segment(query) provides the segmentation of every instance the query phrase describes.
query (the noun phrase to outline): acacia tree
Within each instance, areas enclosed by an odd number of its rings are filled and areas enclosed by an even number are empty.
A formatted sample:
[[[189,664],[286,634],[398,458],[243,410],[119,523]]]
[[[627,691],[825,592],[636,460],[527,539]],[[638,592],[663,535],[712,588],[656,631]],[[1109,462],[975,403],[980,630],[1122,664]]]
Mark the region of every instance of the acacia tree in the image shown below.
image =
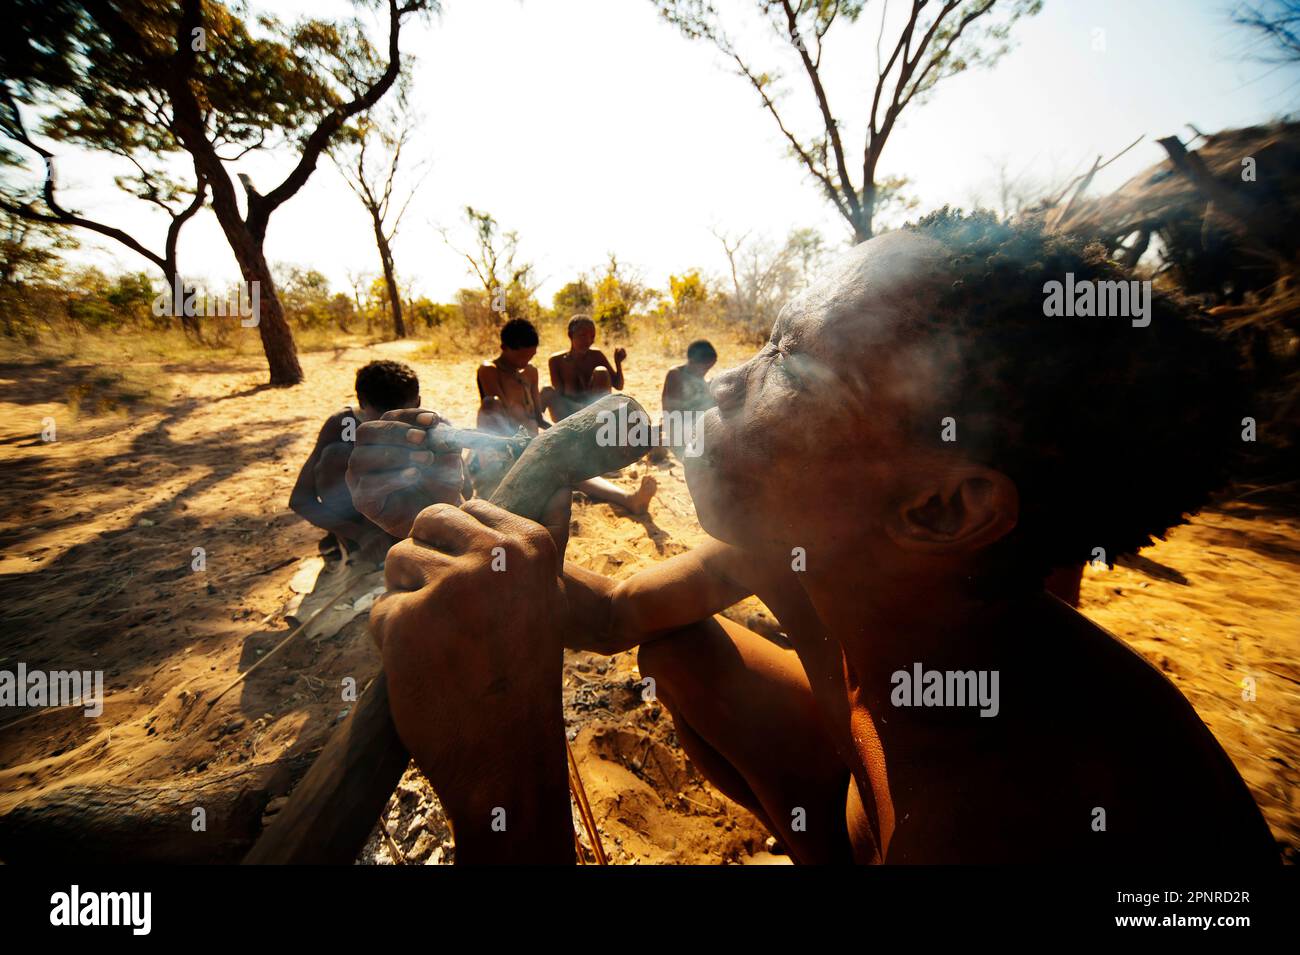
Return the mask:
[[[880,17],[875,46],[875,79],[867,116],[860,171],[855,182],[841,121],[834,112],[823,80],[822,63],[825,41],[836,23],[856,23],[872,4],[864,0],[753,0],[756,11],[799,63],[819,119],[820,129],[810,136],[794,130],[782,101],[780,70],[760,68],[737,47],[724,28],[711,0],[653,0],[660,13],[688,38],[712,41],[756,91],[765,110],[772,116],[792,152],[852,230],[854,242],[864,241],[873,235],[873,221],[882,204],[897,197],[905,179],[878,179],[878,165],[899,118],[909,105],[920,102],[942,80],[974,66],[991,64],[1008,49],[1009,32],[1016,19],[1039,12],[1042,0],[911,0],[901,17],[889,21],[887,0],[879,0]]]
[[[767,336],[775,319],[787,301],[807,287],[830,252],[823,238],[815,229],[793,229],[780,247],[761,240],[751,239],[748,233],[735,238],[714,230],[726,256],[733,289],[727,303],[729,317],[762,339]]]
[[[342,140],[330,149],[331,156],[345,181],[359,199],[370,216],[390,305],[394,333],[397,338],[405,337],[406,331],[391,245],[418,184],[410,188],[390,224],[389,217],[394,207],[394,189],[401,157],[416,121],[409,109],[405,88],[399,88],[395,107],[384,116],[364,115],[345,130]]]
[[[139,121],[140,107],[115,116],[92,100],[64,108],[46,119],[40,130],[42,137],[101,150],[131,162],[136,173],[114,179],[118,187],[163,211],[169,220],[161,251],[155,251],[127,231],[65,207],[57,195],[56,153],[31,134],[21,105],[37,103],[50,88],[71,87],[66,77],[77,75],[71,50],[47,47],[45,54],[33,54],[28,46],[35,38],[29,35],[7,49],[2,61],[6,78],[0,85],[0,131],[6,146],[0,154],[0,165],[15,167],[24,165],[23,158],[13,147],[35,154],[43,163],[44,177],[37,189],[7,186],[0,193],[0,207],[10,215],[44,225],[82,229],[107,237],[149,260],[162,272],[167,288],[179,288],[177,252],[181,229],[202,207],[206,199],[206,183],[196,169],[194,187],[178,183],[157,166],[157,159],[177,150],[174,140],[151,129],[147,122]],[[201,339],[197,319],[182,315],[181,322],[187,333]],[[76,17],[75,10],[63,9],[63,16]],[[127,96],[140,97],[143,91],[133,89]]]
[[[466,205],[465,218],[473,233],[474,247],[470,250],[458,249],[445,229],[441,230],[444,240],[450,248],[467,261],[469,268],[482,287],[488,307],[505,321],[512,317],[527,317],[533,308],[535,292],[541,283],[534,278],[534,267],[531,263],[518,261],[518,234],[514,231],[501,231],[499,224],[491,214]]]
[[[271,215],[307,183],[322,153],[350,119],[375,105],[395,82],[401,70],[400,31],[408,16],[431,10],[434,0],[386,0],[388,39],[385,57],[371,45],[360,22],[301,21],[287,29],[267,15],[257,20],[265,35],[253,36],[240,18],[215,0],[182,0],[178,9],[170,5],[99,2],[86,7],[93,26],[110,40],[111,52],[131,81],[159,97],[159,119],[188,153],[212,192],[212,206],[245,280],[260,285],[259,331],[274,385],[292,385],[303,379],[293,340],[263,248]],[[253,150],[297,148],[298,159],[285,178],[264,193],[247,176],[239,173],[244,201],[243,211],[229,166]],[[94,70],[85,79],[93,88]]]

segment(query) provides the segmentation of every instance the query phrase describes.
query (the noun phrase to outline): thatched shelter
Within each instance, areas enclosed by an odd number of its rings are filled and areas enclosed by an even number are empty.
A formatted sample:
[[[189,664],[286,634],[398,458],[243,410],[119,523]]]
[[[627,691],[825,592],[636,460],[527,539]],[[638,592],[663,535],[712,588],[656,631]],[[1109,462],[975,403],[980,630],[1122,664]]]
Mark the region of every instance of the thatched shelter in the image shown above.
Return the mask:
[[[1252,381],[1255,404],[1245,412],[1260,420],[1259,444],[1247,449],[1257,471],[1293,476],[1300,463],[1300,122],[1283,122],[1196,136],[1191,150],[1175,136],[1159,140],[1167,156],[1106,197],[1084,198],[1083,193],[1102,164],[1101,160],[1066,193],[1031,214],[1043,217],[1046,226],[1100,242],[1122,263],[1150,271],[1157,283],[1200,301],[1222,334],[1233,342]]]
[[[1204,137],[1201,146],[1190,151],[1175,137],[1160,140],[1168,158],[1133,178],[1113,194],[1092,200],[1077,196],[1048,214],[1055,227],[1101,241],[1131,266],[1150,250],[1156,251],[1160,270],[1174,273],[1170,276],[1185,293],[1204,297],[1206,305],[1241,304],[1250,293],[1260,293],[1297,272],[1297,249],[1300,245],[1300,122],[1281,123],[1224,131]]]

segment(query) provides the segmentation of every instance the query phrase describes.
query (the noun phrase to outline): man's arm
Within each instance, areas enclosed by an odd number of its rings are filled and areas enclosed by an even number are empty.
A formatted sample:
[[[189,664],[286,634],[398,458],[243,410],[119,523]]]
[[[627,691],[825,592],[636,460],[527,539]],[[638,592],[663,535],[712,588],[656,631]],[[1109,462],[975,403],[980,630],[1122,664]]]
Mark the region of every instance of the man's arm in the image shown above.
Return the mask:
[[[563,651],[560,638],[563,593],[557,582],[559,554],[545,528],[477,499],[461,509],[446,505],[426,508],[413,521],[411,536],[393,547],[385,567],[386,592],[372,608],[371,633],[379,647],[388,684],[390,709],[397,732],[439,796],[455,837],[457,863],[574,863],[575,855],[567,776],[562,695]],[[510,579],[505,585],[481,557],[499,547]]]
[[[564,638],[565,647],[609,654],[617,653],[717,613],[752,594],[754,589],[737,579],[742,573],[746,556],[737,548],[712,539],[701,546],[662,562],[619,582],[566,561],[563,578],[569,613]]]

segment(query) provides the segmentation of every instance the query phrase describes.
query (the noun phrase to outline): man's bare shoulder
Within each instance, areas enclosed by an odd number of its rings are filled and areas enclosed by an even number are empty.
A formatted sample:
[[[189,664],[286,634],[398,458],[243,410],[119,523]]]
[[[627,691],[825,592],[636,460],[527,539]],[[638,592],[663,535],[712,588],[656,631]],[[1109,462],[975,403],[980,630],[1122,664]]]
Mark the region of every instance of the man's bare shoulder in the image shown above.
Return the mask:
[[[917,797],[926,826],[899,825],[890,860],[1028,862],[1067,857],[1090,861],[1150,861],[1232,859],[1268,862],[1273,854],[1269,832],[1246,786],[1224,751],[1175,683],[1123,641],[1045,592],[1015,601],[1003,620],[1001,633],[970,636],[969,644],[981,646],[979,669],[987,665],[995,715],[985,720],[977,707],[953,708],[936,717],[945,733],[936,735],[927,758],[942,768],[945,785],[966,791],[968,797],[955,803],[938,784],[931,797]],[[990,819],[1016,822],[990,826]]]
[[[1029,697],[1024,733],[1043,735],[1045,727],[1055,726],[1050,752],[1071,766],[1057,771],[1073,778],[1076,786],[1093,789],[1099,806],[1109,797],[1116,806],[1128,803],[1129,816],[1181,829],[1200,826],[1199,839],[1209,855],[1228,850],[1227,845],[1211,851],[1211,841],[1238,838],[1245,853],[1252,843],[1266,857],[1269,851],[1267,830],[1247,787],[1218,740],[1171,677],[1126,642],[1058,600],[1044,595],[1035,613],[1043,646],[1052,648],[1034,662],[1040,691]]]

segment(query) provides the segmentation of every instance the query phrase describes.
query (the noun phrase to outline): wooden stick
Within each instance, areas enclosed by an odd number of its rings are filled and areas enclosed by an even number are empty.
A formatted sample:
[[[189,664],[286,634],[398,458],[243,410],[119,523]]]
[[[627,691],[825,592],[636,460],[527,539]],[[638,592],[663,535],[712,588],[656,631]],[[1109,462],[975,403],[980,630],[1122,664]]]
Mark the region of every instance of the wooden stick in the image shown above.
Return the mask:
[[[596,863],[603,866],[608,864],[593,813],[591,809],[574,755],[566,737],[565,744],[570,773],[570,786],[579,809],[582,822],[588,836]]]

